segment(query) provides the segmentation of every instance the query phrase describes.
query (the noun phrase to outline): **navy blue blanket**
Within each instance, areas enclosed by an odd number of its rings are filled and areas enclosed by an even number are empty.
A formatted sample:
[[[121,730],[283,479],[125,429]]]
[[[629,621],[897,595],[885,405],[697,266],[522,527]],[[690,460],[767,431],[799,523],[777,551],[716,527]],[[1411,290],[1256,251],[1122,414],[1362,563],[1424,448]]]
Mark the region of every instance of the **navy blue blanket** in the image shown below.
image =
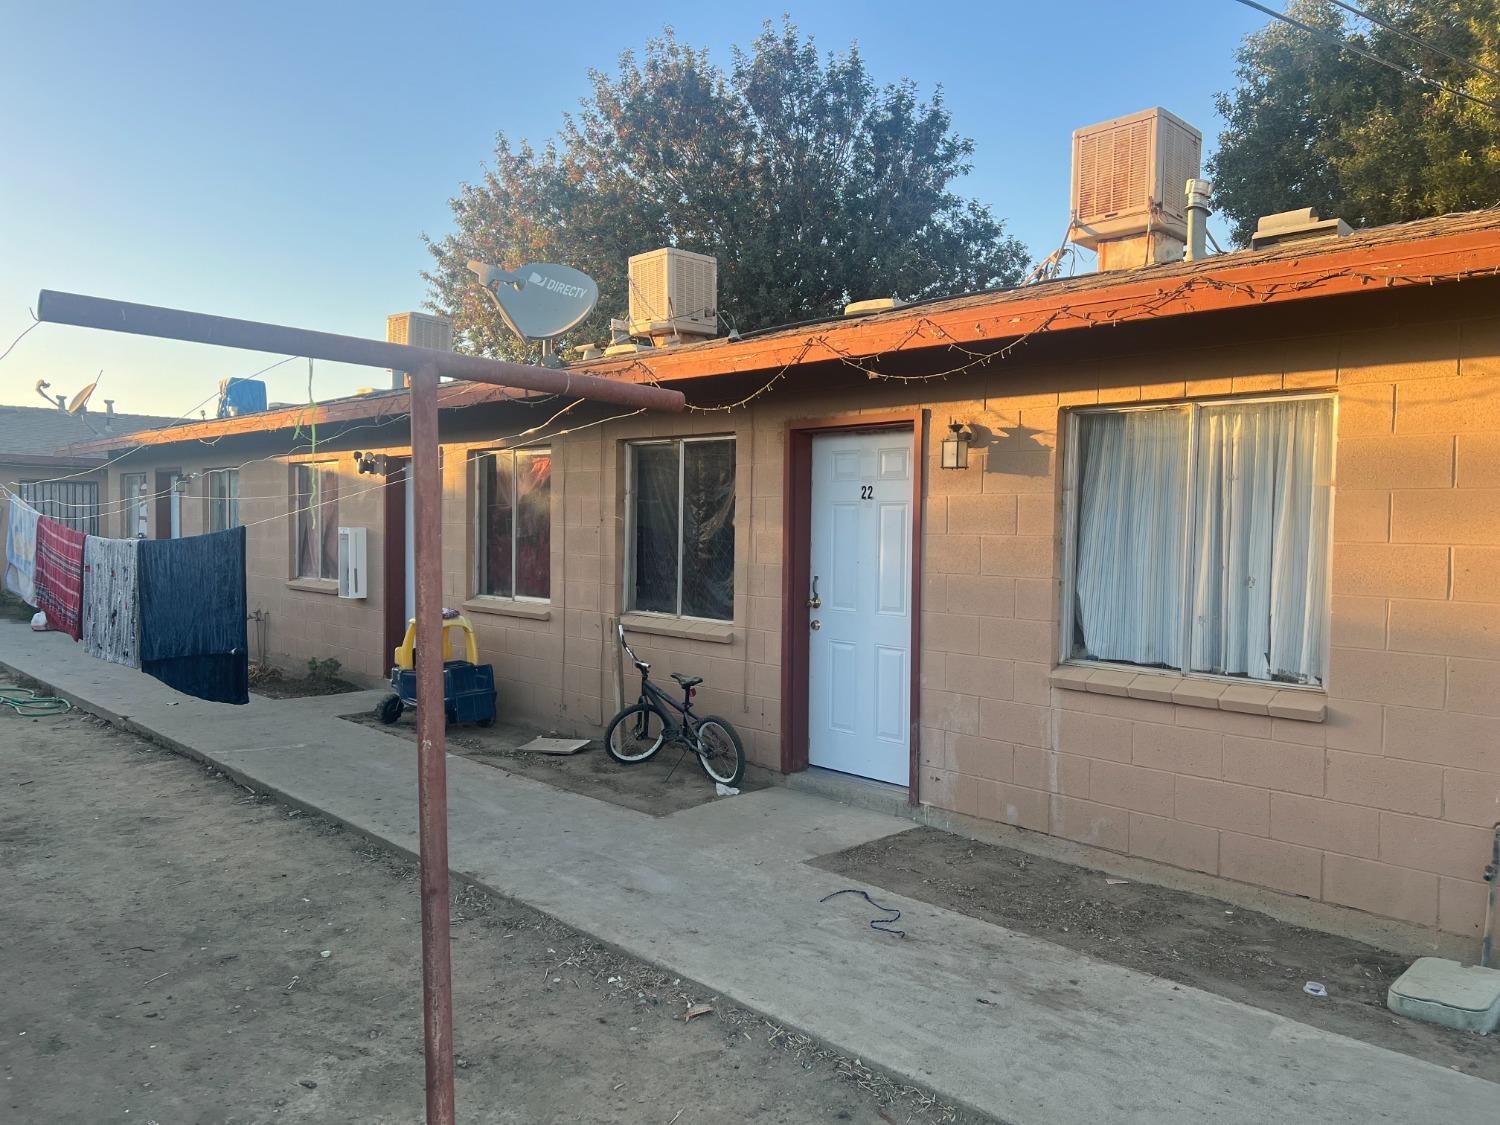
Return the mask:
[[[237,704],[248,704],[248,653],[246,611],[246,532],[243,527],[175,540],[141,540],[138,561],[142,670],[181,692],[209,701]]]

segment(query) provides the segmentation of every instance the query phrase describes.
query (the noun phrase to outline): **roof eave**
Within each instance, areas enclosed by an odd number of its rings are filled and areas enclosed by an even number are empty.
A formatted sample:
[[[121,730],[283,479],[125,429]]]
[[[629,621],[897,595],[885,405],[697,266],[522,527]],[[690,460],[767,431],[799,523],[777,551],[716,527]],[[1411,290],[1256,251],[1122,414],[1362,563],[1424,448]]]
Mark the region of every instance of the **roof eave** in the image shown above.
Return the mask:
[[[1388,232],[1259,255],[1244,255],[1103,275],[1099,284],[1052,283],[913,306],[842,322],[777,331],[742,341],[722,340],[572,365],[571,370],[641,382],[675,382],[768,371],[793,365],[948,346],[995,347],[1032,334],[1304,301],[1379,288],[1404,288],[1500,274],[1500,211],[1467,217],[1458,231],[1398,237]],[[354,399],[141,432],[69,447],[79,454],[294,427],[405,415],[409,395]],[[442,408],[450,409],[522,397],[521,392],[479,384],[444,383]]]

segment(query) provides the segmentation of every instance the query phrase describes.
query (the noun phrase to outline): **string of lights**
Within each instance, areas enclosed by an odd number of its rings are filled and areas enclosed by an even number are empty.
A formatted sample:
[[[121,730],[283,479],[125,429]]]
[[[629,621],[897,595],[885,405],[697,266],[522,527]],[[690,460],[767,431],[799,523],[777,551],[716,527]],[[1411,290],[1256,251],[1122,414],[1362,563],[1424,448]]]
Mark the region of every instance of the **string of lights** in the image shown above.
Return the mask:
[[[820,348],[828,357],[863,373],[868,379],[902,383],[922,383],[953,378],[1004,360],[1042,334],[1056,328],[1063,321],[1074,321],[1090,327],[1109,326],[1158,315],[1162,310],[1199,290],[1234,292],[1262,304],[1287,293],[1299,293],[1322,287],[1335,280],[1352,279],[1367,285],[1431,285],[1483,276],[1500,276],[1500,268],[1439,273],[1377,273],[1344,267],[1298,280],[1265,284],[1231,281],[1208,274],[1193,274],[1172,287],[1160,289],[1153,295],[1099,312],[1063,304],[1045,314],[1041,320],[997,349],[981,351],[963,343],[930,317],[919,317],[895,344],[871,355],[859,356],[833,343],[825,333],[806,336],[795,354],[753,392],[734,402],[716,405],[688,404],[687,410],[701,413],[730,412],[747,407],[785,380],[791,369],[803,363]],[[946,339],[946,349],[964,356],[964,361],[942,370],[917,374],[897,374],[877,369],[883,358],[905,351],[932,347],[931,337]],[[637,357],[624,370],[640,372],[652,385],[662,385],[648,361]]]
[[[1483,276],[1500,276],[1500,268],[1440,273],[1376,273],[1344,267],[1295,281],[1261,284],[1231,281],[1208,274],[1194,274],[1171,287],[1158,289],[1154,295],[1098,312],[1063,303],[1045,314],[1037,323],[994,350],[979,350],[965,343],[928,316],[919,317],[894,345],[863,357],[840,347],[823,332],[802,339],[795,353],[752,392],[733,402],[716,404],[687,403],[687,411],[705,414],[728,413],[748,407],[786,380],[791,371],[822,350],[829,358],[863,374],[867,379],[900,383],[921,383],[955,378],[1003,361],[1036,338],[1068,320],[1091,327],[1110,326],[1155,315],[1198,290],[1234,292],[1262,304],[1283,294],[1305,292],[1341,279],[1354,279],[1365,285],[1429,285]],[[963,361],[941,370],[914,374],[898,374],[878,369],[881,362],[894,354],[940,346],[963,357]],[[339,432],[339,441],[360,430],[388,426],[409,418],[409,410],[391,411]],[[57,483],[96,473],[146,446],[141,441],[103,463],[80,472],[28,483]],[[542,423],[493,442],[504,444],[535,435],[584,401],[575,399]],[[113,514],[173,492],[171,488],[95,507],[102,514]],[[298,455],[316,446],[294,443],[289,449],[246,461],[232,468],[237,471],[262,462]],[[472,385],[458,381],[439,387],[440,407],[469,393]],[[642,374],[651,385],[662,385],[648,361],[635,357],[623,370]],[[642,413],[635,411],[559,430],[546,440]],[[192,440],[211,447],[227,434]],[[299,357],[287,357],[258,371],[258,375]],[[554,395],[519,401],[537,405],[558,397]],[[239,499],[274,499],[278,497],[243,496]],[[405,401],[393,396],[392,405]],[[69,504],[79,508],[96,506]]]

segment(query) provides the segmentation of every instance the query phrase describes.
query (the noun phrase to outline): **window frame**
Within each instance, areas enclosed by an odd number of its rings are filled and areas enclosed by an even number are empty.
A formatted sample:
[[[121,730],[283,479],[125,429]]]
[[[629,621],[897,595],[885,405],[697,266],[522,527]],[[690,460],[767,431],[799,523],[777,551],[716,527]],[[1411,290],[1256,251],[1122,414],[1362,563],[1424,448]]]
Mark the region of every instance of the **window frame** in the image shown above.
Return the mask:
[[[124,473],[120,474],[120,486],[122,505],[121,511],[123,538],[128,539],[147,538],[150,534],[150,505],[153,498],[149,489],[149,474],[145,471]],[[140,531],[140,514],[146,515],[146,531]],[[132,492],[129,484],[133,479],[138,480],[140,487]]]
[[[292,462],[291,510],[292,579],[296,581],[325,583],[335,585],[338,581],[337,534],[335,530],[335,548],[331,574],[323,574],[322,531],[319,532],[319,575],[301,573],[301,549],[300,528],[304,505],[310,513],[314,508],[322,509],[328,501],[313,500],[313,495],[320,495],[323,476],[332,475],[336,481],[339,475],[337,459]],[[303,470],[311,470],[319,476],[315,492],[309,492],[307,506],[303,504],[300,477]],[[337,527],[339,497],[337,491],[333,498],[335,525]]]
[[[550,549],[553,520],[552,495],[552,472],[556,465],[555,454],[550,445],[474,449],[469,453],[469,468],[473,500],[473,523],[474,546],[471,557],[470,580],[471,598],[507,602],[519,602],[537,605],[550,605],[552,588]],[[518,569],[519,538],[516,531],[519,515],[518,499],[519,477],[515,470],[516,460],[520,455],[546,455],[551,461],[548,477],[548,592],[546,596],[516,593],[516,577]],[[480,474],[481,458],[508,455],[512,458],[511,478],[511,594],[484,593],[482,557],[486,546],[486,506]]]
[[[205,470],[205,496],[207,503],[207,530],[211,533],[215,531],[230,530],[241,525],[239,514],[239,469],[234,467]],[[214,496],[215,482],[220,479],[233,483],[232,493],[228,492],[222,497]],[[225,526],[221,528],[215,528],[215,511],[221,505],[227,506]]]
[[[730,596],[731,609],[729,618],[704,617],[682,613],[686,464],[686,445],[717,442],[730,444],[735,450],[734,482],[737,501],[739,478],[738,439],[736,433],[630,440],[625,442],[626,500],[622,604],[625,613],[676,621],[699,622],[718,625],[733,624],[735,591],[732,576]],[[678,448],[677,539],[677,575],[675,601],[677,612],[635,609],[637,489],[635,448],[648,446],[674,446]]]
[[[1063,505],[1061,598],[1058,615],[1059,665],[1104,670],[1136,670],[1139,674],[1171,676],[1228,684],[1264,686],[1273,689],[1326,693],[1332,652],[1331,625],[1333,574],[1333,532],[1337,497],[1338,397],[1334,392],[1292,393],[1165,400],[1134,404],[1106,404],[1065,408],[1065,442],[1062,471]],[[1322,592],[1321,625],[1324,641],[1319,682],[1302,684],[1178,668],[1163,668],[1072,656],[1076,586],[1078,518],[1079,421],[1084,415],[1189,409],[1190,415],[1185,451],[1189,500],[1181,547],[1185,561],[1181,597],[1187,609],[1181,627],[1180,649],[1187,663],[1194,617],[1191,600],[1192,578],[1191,557],[1196,529],[1193,498],[1196,494],[1198,419],[1202,407],[1254,405],[1258,403],[1329,400],[1330,479],[1325,548],[1328,561],[1328,579]]]

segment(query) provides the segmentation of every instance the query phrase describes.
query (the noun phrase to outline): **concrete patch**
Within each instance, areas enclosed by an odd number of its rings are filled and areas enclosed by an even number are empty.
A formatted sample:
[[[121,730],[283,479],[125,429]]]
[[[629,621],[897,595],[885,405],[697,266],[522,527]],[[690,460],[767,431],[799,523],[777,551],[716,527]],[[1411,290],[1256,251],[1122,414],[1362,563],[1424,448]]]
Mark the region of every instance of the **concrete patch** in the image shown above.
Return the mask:
[[[1391,985],[1388,994],[1388,1008],[1399,1014],[1460,1030],[1488,1034],[1500,1028],[1500,970],[1475,966],[1464,966],[1453,960],[1427,957],[1419,959]]]
[[[527,903],[641,960],[662,966],[876,1067],[1013,1125],[1201,1125],[1280,1125],[1289,1120],[1354,1125],[1383,1120],[1441,1120],[1446,1125],[1495,1125],[1496,1086],[1488,1082],[1134,971],[1094,961],[1057,945],[869,886],[876,899],[902,910],[906,940],[894,939],[817,900],[852,881],[809,866],[806,860],[912,828],[909,821],[774,787],[656,818],[463,759],[450,759],[450,857],[455,870],[471,881]],[[12,665],[94,709],[132,715],[131,724],[250,785],[326,815],[401,851],[416,849],[415,763],[410,745],[335,718],[296,710],[310,701],[234,708],[182,699],[141,673],[80,658],[70,639],[0,622],[0,664]],[[271,750],[290,735],[313,748]]]

